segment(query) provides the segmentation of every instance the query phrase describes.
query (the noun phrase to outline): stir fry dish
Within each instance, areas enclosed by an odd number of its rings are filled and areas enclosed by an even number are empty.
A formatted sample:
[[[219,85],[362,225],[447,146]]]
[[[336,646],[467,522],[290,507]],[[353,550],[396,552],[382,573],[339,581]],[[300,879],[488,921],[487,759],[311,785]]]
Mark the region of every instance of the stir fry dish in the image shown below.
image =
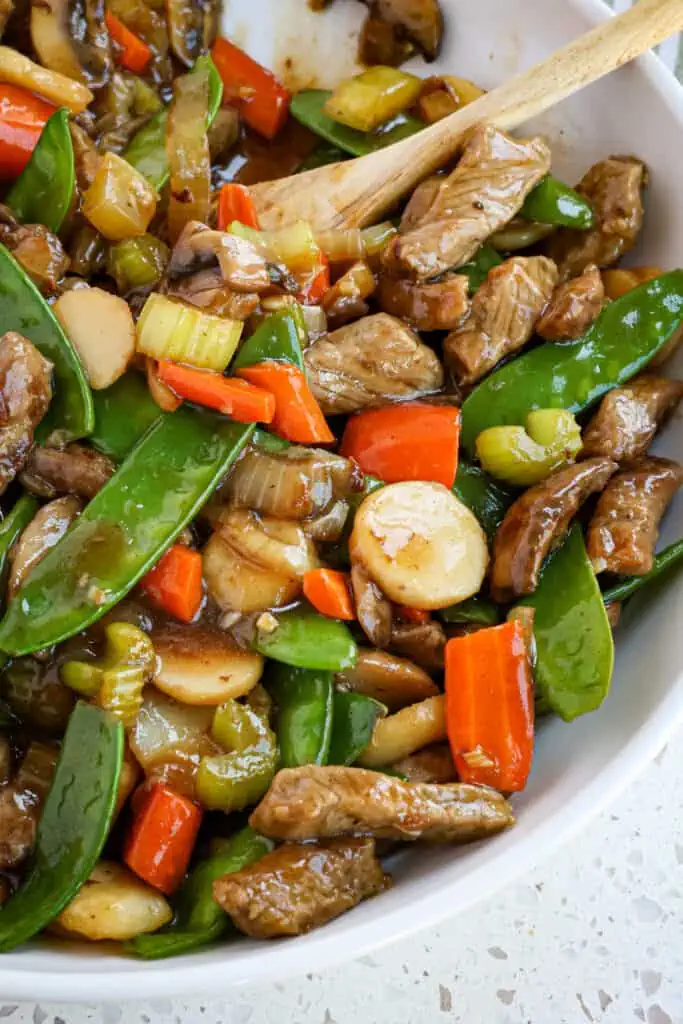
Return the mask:
[[[683,481],[682,466],[649,450],[683,393],[664,365],[683,333],[683,269],[621,265],[643,228],[648,170],[637,156],[608,154],[573,187],[553,176],[549,143],[477,124],[454,163],[421,183],[393,217],[358,229],[325,230],[303,221],[265,230],[252,184],[361,155],[421,129],[482,95],[475,83],[451,76],[418,77],[399,66],[413,53],[435,58],[443,27],[439,3],[374,0],[360,43],[366,69],[331,90],[291,91],[217,30],[218,0],[7,3],[0,5],[0,421],[0,952],[36,937],[119,941],[128,955],[151,959],[185,953],[240,933],[259,938],[298,935],[329,921],[390,885],[391,856],[400,844],[459,844],[490,837],[514,825],[514,797],[529,781],[537,729],[545,715],[569,721],[599,708],[610,689],[616,624],[623,604],[683,560],[683,540],[658,551],[659,523]]]

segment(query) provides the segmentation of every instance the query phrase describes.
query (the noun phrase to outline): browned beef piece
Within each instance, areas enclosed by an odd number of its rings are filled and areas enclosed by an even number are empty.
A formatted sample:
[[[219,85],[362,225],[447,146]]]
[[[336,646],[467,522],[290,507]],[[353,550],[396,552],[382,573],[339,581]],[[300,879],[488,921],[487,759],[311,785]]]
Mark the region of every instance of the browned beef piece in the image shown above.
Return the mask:
[[[325,841],[318,844],[284,844],[255,863],[237,872],[226,875],[214,882],[214,897],[240,930],[248,935],[261,939],[303,934],[332,920],[388,886],[389,881],[375,855],[374,840],[366,838],[350,838]]]
[[[666,509],[683,482],[683,467],[674,461],[656,457],[645,457],[623,469],[612,478],[599,500],[589,526],[587,538],[587,550],[596,572],[608,572],[625,575],[644,575],[652,569],[654,553],[659,533],[659,525]]]
[[[391,639],[392,627],[392,606],[380,589],[371,579],[363,567],[359,562],[354,562],[351,567],[350,580],[359,624],[368,638],[376,647],[381,649],[388,646]]]
[[[335,683],[338,689],[365,694],[385,704],[389,711],[397,711],[404,707],[437,695],[439,691],[435,683],[425,671],[407,659],[390,654],[382,650],[360,648],[355,666],[335,675]]]
[[[444,341],[444,357],[460,384],[467,385],[474,383],[491,370],[504,357],[523,348],[533,335],[535,325],[550,300],[558,279],[557,268],[553,262],[544,257],[514,257],[493,268],[473,298],[470,314],[461,326],[452,331]]]
[[[643,374],[622,387],[613,389],[602,400],[598,409],[583,432],[583,455],[589,457],[605,455],[620,463],[644,455],[663,421],[671,414],[683,397],[683,382],[649,374]]]
[[[0,228],[0,240],[10,251],[39,289],[46,295],[55,294],[60,282],[69,269],[70,261],[58,237],[41,224],[19,225],[7,209],[3,207]]]
[[[561,229],[547,242],[546,253],[558,263],[562,282],[584,273],[588,266],[610,267],[634,246],[643,222],[643,193],[647,177],[645,165],[637,158],[613,156],[592,166],[576,188],[592,204],[595,215],[595,226],[588,231]]]
[[[0,340],[0,495],[24,464],[32,443],[34,431],[46,413],[52,396],[51,376],[52,364],[46,360],[32,343],[16,332],[7,332]]]
[[[418,331],[451,330],[459,325],[469,309],[469,283],[467,277],[461,274],[453,274],[437,282],[421,283],[382,274],[378,286],[377,300],[379,307],[385,312],[408,321]]]
[[[421,182],[414,190],[404,209],[400,223],[400,231],[405,234],[413,229],[423,220],[436,198],[442,185],[447,179],[441,175],[433,175]]]
[[[281,770],[276,776],[268,792],[251,815],[250,823],[255,830],[276,839],[295,841],[355,833],[390,839],[411,840],[421,839],[438,842],[466,842],[500,831],[514,821],[510,806],[500,794],[488,788],[464,784],[438,785],[406,783],[394,777],[360,768],[332,766],[311,766]]]
[[[409,659],[429,671],[442,670],[444,666],[444,654],[447,637],[441,624],[434,619],[426,623],[406,623],[394,621],[392,628],[391,641],[390,646],[393,651]]]
[[[549,148],[542,139],[516,140],[491,126],[479,125],[474,129],[455,170],[443,182],[431,205],[417,225],[393,239],[385,252],[385,263],[392,271],[420,280],[424,280],[466,263],[486,239],[512,219],[521,207],[527,195],[549,171],[551,158]]]
[[[491,589],[494,599],[502,603],[535,592],[543,562],[550,551],[560,543],[577,511],[590,494],[601,491],[617,467],[615,462],[605,457],[591,459],[560,469],[543,481],[524,492],[510,507],[497,531],[494,541]]]
[[[89,500],[94,497],[108,481],[115,471],[115,465],[108,457],[86,446],[74,443],[63,449],[35,446],[31,451],[21,475],[21,482],[26,489],[42,497],[50,499],[61,495],[72,494]]]
[[[545,311],[536,325],[535,332],[548,341],[572,340],[583,336],[602,310],[605,300],[605,290],[600,272],[594,265],[586,269],[582,275],[559,285]]]
[[[0,871],[18,867],[26,858],[32,850],[43,804],[49,789],[57,759],[57,751],[44,743],[32,742],[14,780],[0,790]]]
[[[420,341],[419,337],[402,322],[384,313],[378,313],[342,327],[309,346],[303,354],[311,388],[326,415],[346,414],[393,400],[416,398],[439,391],[443,383],[443,370],[435,353]]]
[[[380,63],[397,65],[410,56],[414,48],[419,49],[427,61],[432,61],[437,57],[441,46],[444,24],[439,0],[364,0],[371,9],[363,32],[358,59],[369,65]],[[326,5],[322,0],[314,0],[314,10]]]

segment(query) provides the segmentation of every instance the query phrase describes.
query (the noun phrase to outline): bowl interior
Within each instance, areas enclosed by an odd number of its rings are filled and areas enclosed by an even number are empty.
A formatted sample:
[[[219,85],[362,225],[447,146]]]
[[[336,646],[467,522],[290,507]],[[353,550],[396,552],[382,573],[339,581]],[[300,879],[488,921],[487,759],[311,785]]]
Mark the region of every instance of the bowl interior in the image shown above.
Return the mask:
[[[619,631],[617,663],[611,694],[600,711],[568,726],[558,721],[546,722],[540,732],[533,776],[525,793],[515,800],[518,826],[492,841],[465,848],[414,848],[394,862],[395,888],[321,930],[292,942],[260,944],[245,940],[172,961],[147,964],[126,959],[100,947],[34,946],[1,958],[0,991],[7,997],[103,1000],[197,992],[216,993],[239,981],[271,980],[349,958],[449,914],[502,886],[598,809],[658,749],[683,708],[683,632],[680,628],[683,574],[630,608]],[[645,58],[564,103],[527,128],[545,133],[553,143],[554,168],[565,180],[574,181],[593,160],[614,153],[635,153],[652,169],[646,229],[633,261],[671,267],[683,264],[683,212],[678,169],[683,161],[683,92],[653,58]],[[489,88],[546,55],[593,24],[604,13],[598,0],[554,0],[550,19],[547,0],[442,0],[449,30],[439,64],[417,66],[422,74],[451,71]],[[303,0],[229,0],[222,30],[295,85],[329,85],[354,67],[355,35],[364,13],[363,5],[339,2],[323,15],[309,13]],[[679,414],[657,446],[661,454],[683,454],[683,420]],[[683,535],[683,496],[679,496],[665,522],[663,544]],[[683,373],[683,353],[677,367]]]

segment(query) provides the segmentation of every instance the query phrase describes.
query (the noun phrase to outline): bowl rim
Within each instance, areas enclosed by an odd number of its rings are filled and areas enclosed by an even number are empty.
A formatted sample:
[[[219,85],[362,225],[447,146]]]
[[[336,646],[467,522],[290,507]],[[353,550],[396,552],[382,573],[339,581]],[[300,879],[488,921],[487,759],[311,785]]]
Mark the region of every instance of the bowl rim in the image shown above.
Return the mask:
[[[493,872],[491,860],[469,869],[466,880],[458,878],[456,869],[447,868],[453,879],[443,881],[444,870],[439,871],[438,885],[420,899],[418,922],[401,906],[356,926],[352,953],[341,942],[337,933],[317,933],[315,945],[307,948],[306,966],[302,966],[299,943],[288,939],[270,946],[278,955],[250,958],[248,967],[227,955],[219,969],[215,963],[193,964],[191,960],[170,971],[168,961],[137,963],[133,971],[123,958],[115,969],[60,972],[16,965],[1,966],[5,957],[0,957],[0,999],[88,1002],[124,1001],[174,996],[217,995],[240,985],[278,981],[313,970],[321,970],[358,957],[436,925],[452,914],[452,901],[445,897],[444,884],[452,895],[458,890],[457,912],[488,898],[540,863],[587,825],[587,823],[614,800],[661,750],[683,719],[683,665],[667,694],[612,760],[566,803],[563,816],[551,815],[532,827],[513,857],[502,854],[496,858]],[[683,87],[655,55],[648,53],[635,62],[663,103],[683,120]],[[590,23],[597,24],[613,15],[602,0],[568,0]]]

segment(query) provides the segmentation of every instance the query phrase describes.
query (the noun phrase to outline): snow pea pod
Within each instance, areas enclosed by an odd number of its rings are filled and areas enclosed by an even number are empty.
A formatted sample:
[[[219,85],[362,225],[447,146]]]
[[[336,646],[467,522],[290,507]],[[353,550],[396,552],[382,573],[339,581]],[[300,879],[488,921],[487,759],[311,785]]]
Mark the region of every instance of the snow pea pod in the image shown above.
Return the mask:
[[[472,260],[459,268],[457,273],[466,275],[469,280],[469,289],[471,294],[477,291],[486,279],[490,270],[504,261],[494,247],[485,243],[475,254]]]
[[[545,224],[560,226],[582,230],[588,230],[593,226],[594,212],[589,202],[576,191],[551,175],[547,175],[528,195],[518,215],[529,221]]]
[[[250,438],[254,426],[244,426],[195,410],[183,408],[158,420],[66,534],[33,569],[0,623],[0,649],[14,655],[28,653],[52,645],[76,634],[101,617],[130,591],[197,513]]]
[[[69,110],[59,109],[47,121],[28,163],[9,191],[5,201],[17,218],[24,223],[43,224],[52,232],[59,232],[72,203],[75,184],[75,167],[73,146],[69,128]]]
[[[536,592],[521,603],[535,608],[534,625],[537,653],[535,673],[536,690],[544,707],[548,707],[568,722],[599,707],[608,693],[614,662],[614,647],[612,633],[596,578],[587,555],[581,530],[577,523],[571,530],[562,546],[547,562]]]
[[[14,543],[18,537],[33,518],[39,506],[38,502],[32,495],[24,494],[18,500],[0,523],[0,585],[4,592],[4,577],[9,553]]]
[[[498,527],[502,521],[507,510],[514,500],[515,494],[490,478],[483,469],[463,459],[460,459],[453,489],[455,494],[474,514],[490,540],[492,540]]]
[[[110,387],[93,393],[95,420],[94,428],[89,440],[94,447],[118,462],[122,461],[146,432],[163,414],[152,398],[143,375],[130,370]]]
[[[276,730],[280,755],[279,767],[288,768],[311,764],[323,765],[327,763],[332,731],[333,697],[332,673],[296,668],[284,665],[273,666],[267,681],[267,687],[277,705],[277,719]]]
[[[563,408],[575,414],[591,406],[608,391],[634,376],[666,345],[683,323],[683,270],[675,270],[639,286],[608,305],[581,339],[563,344],[544,344],[522,355],[493,373],[474,389],[462,406],[462,444],[468,452],[473,453],[476,437],[485,429],[492,426],[524,423],[529,411],[536,409]]]
[[[267,360],[283,361],[294,364],[304,371],[302,348],[307,343],[307,331],[301,307],[297,304],[274,313],[267,318],[254,333],[241,346],[231,366],[231,372]]]
[[[500,608],[492,601],[486,598],[476,596],[438,612],[439,617],[448,624],[473,624],[485,626],[495,626],[503,620]]]
[[[347,159],[348,154],[334,144],[322,142],[304,159],[298,169],[298,173],[314,169],[334,163],[343,161]]]
[[[603,600],[606,604],[616,601],[624,601],[638,591],[656,580],[661,578],[672,568],[683,561],[683,538],[668,547],[655,556],[653,567],[650,572],[642,576],[625,578],[603,592]]]
[[[149,935],[142,935],[125,944],[126,950],[146,959],[159,959],[184,953],[204,946],[217,939],[232,927],[230,919],[213,898],[213,883],[223,876],[240,870],[257,861],[273,849],[274,843],[254,832],[250,827],[246,827],[227,840],[223,848],[199,863],[191,872],[178,895],[176,920],[164,931]]]
[[[400,115],[392,121],[374,132],[362,132],[339,123],[328,116],[324,111],[324,106],[332,94],[329,90],[315,89],[307,89],[299,92],[291,99],[290,110],[293,117],[310,130],[341,150],[355,156],[362,156],[417,133],[427,126],[422,121],[410,115]]]
[[[377,719],[387,714],[387,708],[379,702],[363,694],[351,692],[335,691],[333,699],[332,733],[327,763],[334,765],[352,765],[370,742]]]
[[[257,628],[253,644],[256,650],[265,656],[290,666],[318,671],[340,671],[356,664],[357,646],[347,626],[340,621],[320,615],[309,606],[301,605],[274,616],[278,625],[272,629]],[[0,634],[0,649],[2,649],[2,639]]]
[[[0,336],[8,331],[17,331],[29,339],[54,366],[54,394],[47,414],[37,430],[37,438],[43,442],[49,435],[55,441],[65,442],[86,436],[91,432],[94,424],[94,415],[91,391],[80,360],[74,349],[44,298],[6,248],[0,244]]]
[[[123,154],[124,158],[143,175],[157,190],[161,190],[168,180],[170,174],[166,149],[166,137],[168,117],[168,110],[164,109],[155,114],[133,137]],[[209,107],[207,127],[211,126],[220,108],[223,94],[223,85],[222,80],[210,56],[206,55],[199,58],[189,73],[205,68],[208,72],[209,90]]]
[[[38,828],[31,868],[21,886],[0,911],[0,952],[7,952],[37,934],[61,912],[88,878],[101,852],[113,819],[124,746],[123,727],[101,708],[79,701],[70,716],[59,760]]]

